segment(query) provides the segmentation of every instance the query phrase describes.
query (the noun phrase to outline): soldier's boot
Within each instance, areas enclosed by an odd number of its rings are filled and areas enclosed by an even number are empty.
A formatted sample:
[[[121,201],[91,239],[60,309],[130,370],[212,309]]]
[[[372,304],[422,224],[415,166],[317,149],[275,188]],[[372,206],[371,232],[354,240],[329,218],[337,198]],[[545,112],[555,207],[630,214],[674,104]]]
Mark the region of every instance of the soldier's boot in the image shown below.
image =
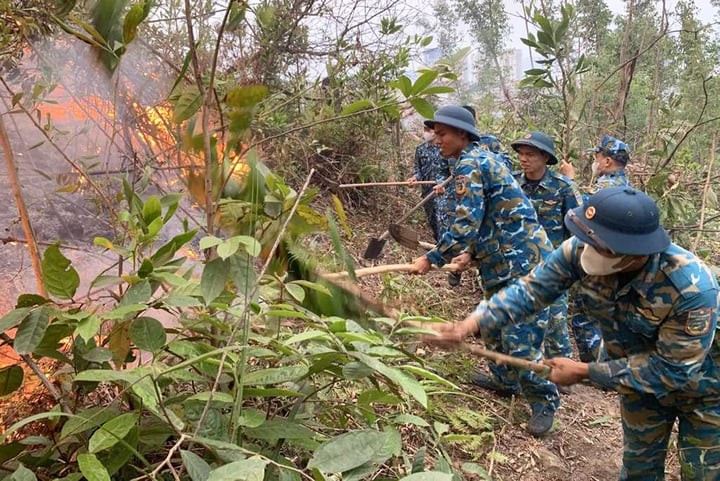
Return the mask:
[[[538,437],[542,437],[548,434],[553,425],[555,411],[549,406],[532,406],[532,415],[527,424],[527,431],[532,435]]]
[[[471,377],[471,382],[475,385],[484,389],[490,390],[502,397],[509,397],[520,394],[521,390],[519,386],[510,386],[502,385],[494,380],[488,375],[481,373],[477,373]]]

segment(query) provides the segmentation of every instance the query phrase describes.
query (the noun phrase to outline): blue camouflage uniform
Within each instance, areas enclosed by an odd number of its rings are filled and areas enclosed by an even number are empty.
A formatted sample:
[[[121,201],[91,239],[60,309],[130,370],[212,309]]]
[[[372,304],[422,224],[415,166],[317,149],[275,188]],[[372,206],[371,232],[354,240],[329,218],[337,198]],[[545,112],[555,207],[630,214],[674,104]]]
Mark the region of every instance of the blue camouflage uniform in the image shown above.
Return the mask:
[[[436,208],[438,224],[443,232],[447,230],[453,224],[454,220],[456,204],[455,201],[454,184],[450,183],[445,189],[445,193],[436,199]],[[506,151],[502,151],[502,146],[499,139],[495,136],[488,134],[481,134],[480,139],[474,142],[482,148],[496,155],[506,165],[508,169],[512,169],[512,160]],[[453,175],[453,170],[456,159],[441,158],[438,170],[437,184],[442,184],[449,177]]]
[[[542,178],[538,182],[528,180],[521,170],[513,175],[534,206],[539,221],[554,247],[559,246],[563,241],[571,236],[563,221],[566,213],[583,203],[576,185],[568,178],[547,168]],[[568,303],[568,296],[566,292],[546,309],[538,313],[538,319],[548,324],[544,342],[544,354],[546,358],[561,357],[572,357],[572,347],[569,336],[567,319]]]
[[[417,181],[432,181],[437,179],[439,175],[438,172],[442,167],[443,159],[440,153],[438,146],[429,142],[424,142],[416,147],[414,161],[414,176]],[[435,239],[438,240],[446,228],[440,225],[438,221],[438,203],[435,197],[423,205],[429,225]],[[432,185],[421,185],[421,191],[423,197],[427,196],[432,190]]]
[[[537,219],[534,209],[507,167],[498,157],[474,142],[465,149],[453,168],[456,203],[455,221],[441,238],[434,249],[426,254],[431,263],[441,266],[466,250],[471,253],[479,269],[486,297],[524,275],[549,254],[553,247]],[[484,333],[483,338],[487,348],[533,361],[542,360],[542,344],[546,325],[530,315],[520,323],[491,333]],[[559,405],[558,390],[554,384],[532,372],[489,363],[495,382],[512,390],[520,384],[522,391],[534,409],[548,408],[554,412]]]
[[[585,245],[575,237],[566,241],[529,275],[498,294],[477,310],[479,331],[496,330],[512,324],[514,319],[522,319],[548,304],[575,283],[578,287],[578,294],[589,314],[599,321],[605,341],[607,361],[588,364],[591,382],[620,392],[624,435],[623,469],[619,479],[629,481],[651,481],[664,479],[664,463],[668,442],[675,419],[679,420],[679,450],[683,481],[717,481],[720,477],[720,336],[716,336],[719,288],[713,273],[691,253],[671,243],[663,252],[649,256],[648,263],[630,280],[622,275],[592,276],[585,274],[580,265],[580,255]]]
[[[603,359],[603,341],[600,328],[596,320],[589,318],[586,314],[580,298],[573,293],[570,297],[570,301],[573,305],[571,320],[571,325],[581,361],[586,361]],[[583,202],[586,202],[589,196],[605,188],[617,186],[631,186],[623,169],[619,169],[603,175],[599,176],[590,193],[582,195]]]

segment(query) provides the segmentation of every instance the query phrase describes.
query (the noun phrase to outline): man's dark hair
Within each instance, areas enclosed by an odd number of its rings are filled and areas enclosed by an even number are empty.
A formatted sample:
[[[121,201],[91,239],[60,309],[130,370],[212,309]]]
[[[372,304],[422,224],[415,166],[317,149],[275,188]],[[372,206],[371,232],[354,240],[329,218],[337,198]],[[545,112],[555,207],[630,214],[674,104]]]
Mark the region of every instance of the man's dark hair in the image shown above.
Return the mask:
[[[470,112],[474,120],[476,120],[476,114],[475,110],[472,106],[468,105],[463,105],[462,108],[463,108],[469,112]]]

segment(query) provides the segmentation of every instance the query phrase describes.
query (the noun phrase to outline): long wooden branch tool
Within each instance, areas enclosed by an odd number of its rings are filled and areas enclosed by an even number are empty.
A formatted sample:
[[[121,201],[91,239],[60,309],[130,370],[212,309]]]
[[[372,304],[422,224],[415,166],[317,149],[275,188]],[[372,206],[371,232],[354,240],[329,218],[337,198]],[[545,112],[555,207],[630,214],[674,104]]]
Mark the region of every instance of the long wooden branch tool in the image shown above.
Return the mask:
[[[338,188],[359,188],[381,186],[393,186],[416,185],[434,185],[438,183],[435,181],[417,181],[413,182],[403,181],[394,181],[390,182],[382,182],[360,183],[342,184],[338,185]]]
[[[389,273],[390,272],[408,272],[412,270],[414,264],[388,264],[371,267],[358,269],[355,270],[355,277],[363,277],[368,275]],[[342,279],[349,278],[350,274],[346,271],[322,274],[325,279]],[[454,272],[460,268],[457,264],[447,264],[439,268],[435,267],[431,269]]]

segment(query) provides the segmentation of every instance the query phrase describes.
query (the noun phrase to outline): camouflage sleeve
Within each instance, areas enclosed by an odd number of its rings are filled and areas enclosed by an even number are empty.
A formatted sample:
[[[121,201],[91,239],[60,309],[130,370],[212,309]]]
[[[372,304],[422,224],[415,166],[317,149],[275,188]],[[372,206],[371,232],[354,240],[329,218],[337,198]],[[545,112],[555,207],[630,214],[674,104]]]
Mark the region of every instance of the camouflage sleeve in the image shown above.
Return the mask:
[[[421,165],[422,155],[422,151],[421,146],[417,146],[415,150],[414,163],[414,167],[413,174],[416,180],[422,180]]]
[[[531,315],[554,302],[561,295],[569,289],[572,284],[580,278],[579,256],[577,252],[578,244],[577,239],[573,238],[564,242],[550,254],[547,260],[536,266],[530,273],[496,294],[486,303],[481,303],[474,313],[478,316],[478,327],[481,332],[488,328],[498,329],[515,323],[517,319],[535,319]]]
[[[455,179],[455,191],[456,199],[455,218],[453,224],[444,233],[433,250],[429,251],[426,255],[433,265],[442,266],[454,256],[459,254],[473,244],[485,216],[485,190],[483,185],[480,171],[476,163],[469,160],[461,160],[456,167],[454,175]]]
[[[583,200],[580,194],[579,190],[575,184],[571,182],[572,183],[568,184],[564,190],[563,197],[563,207],[562,211],[563,217],[570,210],[582,205]],[[561,222],[563,222],[564,234],[565,239],[569,239],[572,235],[569,231],[564,225],[564,219],[561,219]]]
[[[717,290],[710,289],[682,298],[674,308],[674,313],[661,324],[654,351],[635,355],[602,363],[591,363],[589,367],[590,379],[601,386],[613,389],[621,393],[642,392],[662,397],[673,391],[684,390],[687,384],[696,377],[711,347],[717,325]]]
[[[450,174],[449,170],[449,163],[448,159],[443,157],[440,154],[438,164],[439,162],[439,168],[437,169],[435,181],[439,184],[441,184],[448,178]]]

